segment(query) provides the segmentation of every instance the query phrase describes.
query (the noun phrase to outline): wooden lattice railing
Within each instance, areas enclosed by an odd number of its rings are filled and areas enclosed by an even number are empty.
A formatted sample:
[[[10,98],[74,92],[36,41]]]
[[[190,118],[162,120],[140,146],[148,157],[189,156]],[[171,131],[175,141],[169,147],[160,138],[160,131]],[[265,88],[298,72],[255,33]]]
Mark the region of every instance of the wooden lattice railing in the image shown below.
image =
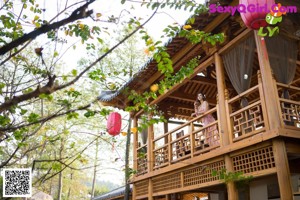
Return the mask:
[[[300,130],[300,105],[299,98],[300,88],[280,83],[277,83],[278,93],[279,98],[279,102],[282,115],[283,124],[287,127],[292,127],[299,128]],[[284,90],[289,92],[288,98],[283,98],[282,94]]]
[[[147,145],[144,145],[140,147],[137,150],[137,175],[141,175],[144,174],[148,172],[148,167],[147,150]]]
[[[171,164],[194,156],[201,153],[207,152],[211,150],[220,146],[220,140],[218,128],[218,122],[217,120],[203,127],[202,119],[210,115],[217,116],[217,108],[213,108],[208,111],[202,115],[197,117],[190,121],[189,121],[167,133],[154,139],[153,142],[153,154],[154,158],[153,169],[156,169],[167,166]]]
[[[184,162],[183,160],[197,156],[208,152],[213,149],[220,147],[219,121],[217,119],[203,128],[202,119],[210,115],[217,116],[217,107],[215,107],[203,114],[152,140],[152,155],[147,155],[147,145],[138,148],[138,155],[141,154],[143,156],[138,156],[137,161],[138,168],[137,171],[137,175],[141,175],[146,173],[149,171],[148,167],[151,166],[155,170],[180,162]],[[239,141],[270,129],[269,126],[267,119],[267,102],[264,101],[264,94],[260,78],[258,78],[258,85],[257,85],[238,95],[230,99],[226,99],[225,104],[227,112],[226,113],[229,125],[230,143]],[[291,99],[279,98],[278,107],[280,107],[282,115],[282,123],[286,128],[300,129],[300,104],[299,100],[300,92],[300,88],[279,83],[273,86],[278,89],[278,96],[281,96],[283,90],[289,90]],[[243,98],[248,98],[248,105],[240,106],[240,103]],[[151,161],[149,166],[147,156]]]
[[[232,129],[232,133],[231,138],[233,142],[240,140],[244,138],[249,137],[265,130],[266,130],[265,125],[264,117],[266,114],[264,105],[262,96],[262,88],[260,83],[237,96],[229,100],[227,106],[228,104],[229,111],[228,115],[230,119],[230,124]],[[231,109],[238,106],[243,98],[247,98],[250,99],[247,106],[243,107],[240,106],[238,109],[235,110]]]

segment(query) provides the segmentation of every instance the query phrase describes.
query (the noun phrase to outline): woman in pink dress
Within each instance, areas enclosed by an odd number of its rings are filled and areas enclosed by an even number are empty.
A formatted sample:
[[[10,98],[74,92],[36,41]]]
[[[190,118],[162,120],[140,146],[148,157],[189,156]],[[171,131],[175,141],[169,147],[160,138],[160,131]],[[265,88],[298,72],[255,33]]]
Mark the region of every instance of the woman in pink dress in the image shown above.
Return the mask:
[[[201,115],[209,110],[209,105],[204,94],[203,93],[199,93],[197,96],[197,98],[194,104],[195,113],[192,113],[192,117]],[[216,125],[213,125],[208,128],[204,129],[205,137],[205,144],[203,145],[207,145],[211,146],[215,145],[219,143],[218,140],[216,140],[217,133],[217,129]],[[214,117],[210,114],[208,114],[201,118],[201,120],[203,127],[205,127],[215,121]]]

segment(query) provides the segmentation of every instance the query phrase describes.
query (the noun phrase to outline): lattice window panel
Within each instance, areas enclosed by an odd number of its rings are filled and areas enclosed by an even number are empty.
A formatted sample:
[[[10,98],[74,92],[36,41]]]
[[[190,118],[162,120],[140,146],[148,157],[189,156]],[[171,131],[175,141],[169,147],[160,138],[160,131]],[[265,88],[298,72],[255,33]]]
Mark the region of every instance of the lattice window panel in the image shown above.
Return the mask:
[[[262,109],[260,104],[258,104],[248,109],[233,116],[234,135],[232,136],[235,138],[239,137],[243,135],[251,133],[259,129],[264,127],[264,121],[262,113]]]
[[[147,154],[145,154],[137,158],[137,177],[138,175],[142,175],[146,173],[147,173],[148,167],[147,162],[148,164],[147,159]]]
[[[299,127],[296,125],[300,124],[300,105],[293,104],[284,102],[282,102],[281,105],[282,113],[282,117],[286,125],[294,126]]]
[[[166,176],[161,177],[153,178],[153,191],[156,192],[164,191],[173,189],[180,188],[181,186],[180,172],[175,174],[171,174]]]
[[[155,151],[154,150],[154,154],[155,160],[154,167],[159,167],[159,166],[164,164],[167,163],[168,163],[168,146],[161,148]]]
[[[236,156],[232,157],[234,167],[234,171],[240,171],[244,173],[249,173],[268,169],[273,168],[275,167],[275,163],[274,159],[273,150],[271,146],[267,147],[250,152]]]
[[[225,168],[225,163],[222,159],[222,161],[220,161],[204,165],[199,166],[185,171],[183,172],[184,176],[184,187],[189,186],[195,185],[212,181],[219,180],[219,178],[218,176],[214,176],[212,175],[213,171],[220,171]]]
[[[149,184],[148,179],[146,180],[135,183],[135,185],[134,185],[136,189],[136,195],[139,196],[145,195],[148,194],[148,188]]]

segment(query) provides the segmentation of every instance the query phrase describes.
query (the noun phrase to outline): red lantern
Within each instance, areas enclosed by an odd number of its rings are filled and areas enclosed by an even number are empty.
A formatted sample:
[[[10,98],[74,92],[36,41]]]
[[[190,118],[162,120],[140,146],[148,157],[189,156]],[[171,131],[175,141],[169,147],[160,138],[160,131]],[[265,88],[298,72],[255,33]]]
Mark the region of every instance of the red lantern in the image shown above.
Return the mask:
[[[120,114],[116,112],[113,112],[109,114],[107,122],[107,131],[110,135],[115,136],[119,134],[120,134],[121,126],[121,116]]]
[[[271,7],[275,4],[275,0],[239,0],[239,4],[246,8],[244,12],[240,12],[242,20],[248,28],[256,30],[260,28],[260,27],[264,27],[268,25],[268,24],[265,19],[267,14],[270,13]]]

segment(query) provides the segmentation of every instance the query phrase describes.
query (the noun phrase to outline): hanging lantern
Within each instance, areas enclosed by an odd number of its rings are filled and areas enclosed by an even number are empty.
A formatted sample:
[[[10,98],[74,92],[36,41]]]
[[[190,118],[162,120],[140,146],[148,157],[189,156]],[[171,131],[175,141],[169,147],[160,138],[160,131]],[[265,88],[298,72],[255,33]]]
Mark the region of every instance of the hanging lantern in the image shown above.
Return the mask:
[[[120,134],[121,126],[121,116],[120,114],[116,112],[113,112],[109,114],[107,122],[107,131],[110,135],[115,136],[119,134]]]
[[[267,14],[271,12],[270,11],[275,2],[274,0],[239,0],[239,4],[244,6],[246,8],[244,12],[240,12],[241,16],[242,19],[246,26],[251,29],[257,30],[261,27],[264,27],[268,25],[268,24],[265,19]]]

